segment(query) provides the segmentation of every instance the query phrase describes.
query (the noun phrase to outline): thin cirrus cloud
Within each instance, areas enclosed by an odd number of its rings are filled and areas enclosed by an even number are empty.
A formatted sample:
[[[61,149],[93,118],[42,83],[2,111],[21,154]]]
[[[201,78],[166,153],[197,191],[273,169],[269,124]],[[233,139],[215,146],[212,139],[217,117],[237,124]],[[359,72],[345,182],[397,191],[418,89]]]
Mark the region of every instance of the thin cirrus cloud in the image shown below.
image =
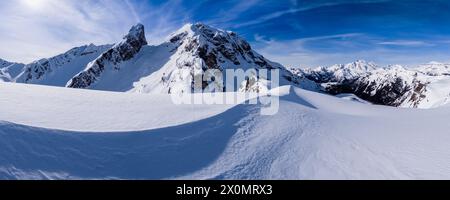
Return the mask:
[[[387,2],[391,0],[349,0],[327,1],[318,1],[304,1],[306,2],[298,1],[292,1],[291,3],[292,7],[286,9],[273,12],[266,15],[259,16],[255,19],[240,23],[232,26],[234,28],[240,28],[248,26],[260,24],[271,20],[279,18],[285,15],[312,10],[314,9],[318,9],[322,7],[336,6],[344,4],[363,4],[378,3]]]
[[[412,67],[433,61],[448,62],[450,58],[443,49],[447,48],[446,40],[440,41],[425,41],[399,40],[387,41],[382,38],[362,33],[349,33],[345,34],[328,35],[281,41],[273,39],[266,39],[260,35],[255,35],[255,47],[261,53],[270,59],[275,60],[288,67],[301,68],[309,67],[326,66],[347,63],[360,59],[374,62],[383,66],[394,64],[399,64]],[[391,48],[395,46],[399,48]]]
[[[18,62],[30,62],[37,59],[56,55],[74,47],[91,43],[98,44],[111,44],[119,41],[132,25],[140,22],[145,25],[147,39],[150,44],[159,44],[171,33],[186,23],[202,22],[222,29],[235,31],[248,40],[257,51],[274,61],[290,66],[314,66],[350,62],[357,59],[364,59],[384,64],[417,64],[429,61],[447,61],[450,57],[444,54],[450,50],[450,16],[446,9],[450,6],[450,2],[441,0],[432,1],[410,0],[265,0],[229,0],[225,1],[203,0],[78,0],[16,0],[14,1],[0,1],[0,44],[0,58]]]
[[[129,13],[135,12],[127,6],[119,5],[125,1],[86,1],[66,0],[62,1],[46,0],[20,0],[18,1],[0,1],[0,12],[2,16],[0,19],[0,42],[3,46],[10,47],[0,49],[0,55],[6,59],[18,62],[30,62],[36,59],[58,54],[71,48],[77,45],[83,45],[87,43],[94,43],[99,44],[112,43],[121,37],[127,27],[137,22],[138,18],[132,18],[128,17]]]
[[[158,29],[153,29],[148,32],[149,41],[153,42],[157,40],[161,40],[162,35],[174,30],[181,25],[173,21],[174,12],[156,13],[164,17],[155,16],[155,13],[147,15],[141,14],[153,9],[152,5],[145,2],[136,3],[129,0],[120,1],[102,0],[87,0],[83,1],[73,0],[19,0],[17,1],[0,1],[0,42],[4,48],[0,48],[0,57],[9,61],[28,63],[37,59],[53,56],[66,51],[74,47],[92,43],[100,45],[103,44],[111,44],[119,41],[131,26],[139,22],[146,21],[145,17],[153,19],[146,24],[149,28],[165,27]],[[176,9],[178,1],[168,1],[160,6],[165,6],[169,5]]]
[[[434,44],[423,41],[407,40],[397,40],[393,41],[386,41],[378,43],[378,44],[382,45],[399,46],[413,47],[428,46],[434,46]]]

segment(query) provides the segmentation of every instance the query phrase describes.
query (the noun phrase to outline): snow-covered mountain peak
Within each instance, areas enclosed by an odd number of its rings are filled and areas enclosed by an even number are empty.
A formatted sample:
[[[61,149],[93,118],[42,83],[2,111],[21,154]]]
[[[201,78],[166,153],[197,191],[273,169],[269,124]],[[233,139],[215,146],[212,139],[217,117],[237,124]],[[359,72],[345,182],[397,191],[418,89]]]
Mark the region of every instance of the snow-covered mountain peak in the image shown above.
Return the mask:
[[[217,69],[221,67],[220,63],[230,62],[235,65],[240,65],[243,63],[251,63],[252,61],[264,65],[264,58],[253,52],[248,42],[233,32],[217,29],[201,23],[194,24],[187,24],[173,34],[172,35],[169,42],[179,44],[182,48],[182,53],[188,52],[199,55],[206,63],[208,69]],[[215,61],[213,60],[218,60],[219,62]]]
[[[148,77],[143,78],[139,81],[135,83],[133,91],[143,93],[189,93],[195,91],[200,91],[208,87],[208,83],[196,84],[192,84],[195,77],[201,76],[206,70],[215,69],[222,71],[229,69],[280,69],[282,78],[291,82],[300,82],[299,78],[288,71],[281,65],[268,60],[254,51],[248,42],[233,32],[222,30],[201,23],[187,24],[172,34],[166,43],[161,45],[171,47],[171,56],[165,64],[156,72]],[[260,91],[264,88],[258,83],[246,88],[246,90],[255,91]]]
[[[354,62],[350,63],[346,65],[345,64],[345,68],[349,69],[365,71],[369,71],[374,70],[380,67],[373,62],[369,62],[364,60],[357,60]]]
[[[368,74],[375,70],[380,69],[375,63],[362,60],[358,60],[352,63],[344,64],[338,64],[327,67],[320,67],[313,69],[305,69],[300,71],[299,74],[301,74],[309,79],[322,83],[327,82],[350,82],[360,77]]]
[[[128,46],[128,45],[132,47],[141,47],[148,44],[145,36],[145,30],[144,25],[140,24],[137,24],[130,29],[128,34],[124,36],[122,41],[114,46],[115,47],[119,47]]]
[[[217,35],[225,35],[229,34],[236,35],[235,33],[228,31],[226,31],[212,27],[202,23],[187,23],[179,29],[170,35],[169,41],[173,43],[181,40],[188,37],[194,37],[211,38]]]
[[[5,76],[5,70],[2,70],[2,79],[8,81],[57,86],[126,92],[153,93],[188,93],[206,90],[210,83],[203,81],[193,81],[202,78],[206,71],[210,69],[219,70],[223,72],[228,69],[237,69],[258,71],[262,69],[280,69],[281,84],[292,84],[306,88],[317,88],[317,84],[307,80],[307,83],[301,85],[305,79],[296,76],[279,64],[268,60],[253,50],[247,41],[234,32],[221,30],[201,23],[187,24],[175,32],[164,42],[156,46],[148,45],[145,34],[145,28],[141,23],[132,27],[122,40],[114,45],[96,46],[92,44],[71,49],[67,52],[51,58],[38,60],[21,68],[19,76]],[[270,74],[262,75],[255,72],[242,83],[236,83],[237,90],[258,91],[266,90],[271,79]],[[224,89],[224,83],[220,83],[216,89]],[[260,78],[261,82],[255,81]]]
[[[333,65],[329,67],[323,67],[321,68],[322,70],[335,72],[335,74],[338,74],[342,76],[351,76],[360,75],[360,74],[375,70],[375,69],[379,68],[375,63],[362,60],[358,60],[347,64],[339,64]],[[346,78],[350,78],[352,77],[348,77]]]
[[[96,59],[88,64],[85,70],[81,72],[70,80],[67,84],[67,87],[78,88],[88,88],[97,81],[102,74],[106,70],[113,70],[118,71],[122,68],[120,65],[124,62],[134,58],[137,53],[139,53],[142,48],[148,44],[145,35],[145,27],[141,24],[137,24],[131,28],[128,34],[124,36],[122,41],[116,44]]]

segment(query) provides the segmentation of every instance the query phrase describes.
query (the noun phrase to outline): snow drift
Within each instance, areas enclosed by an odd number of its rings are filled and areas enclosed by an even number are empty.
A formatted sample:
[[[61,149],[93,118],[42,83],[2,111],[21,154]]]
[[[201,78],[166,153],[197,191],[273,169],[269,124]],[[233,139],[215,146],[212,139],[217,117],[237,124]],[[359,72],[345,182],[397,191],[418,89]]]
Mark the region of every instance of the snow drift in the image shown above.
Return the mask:
[[[422,110],[401,109],[361,103],[312,92],[289,86],[282,87],[280,109],[275,116],[263,116],[259,114],[260,105],[237,104],[226,107],[219,105],[202,105],[200,109],[178,108],[169,101],[164,100],[169,95],[141,94],[119,95],[115,93],[35,86],[31,89],[26,85],[2,83],[0,89],[0,149],[0,178],[5,179],[448,179],[450,174],[449,125],[446,120],[450,117],[449,108]],[[107,118],[107,109],[112,109],[111,113],[126,110],[127,116],[114,115],[120,119]],[[96,126],[81,126],[77,118],[85,122],[92,120]],[[123,131],[111,131],[106,124]],[[28,105],[30,97],[34,99],[32,105]],[[83,97],[67,99],[72,95]],[[63,98],[51,98],[58,95]],[[116,102],[113,108],[110,102]]]

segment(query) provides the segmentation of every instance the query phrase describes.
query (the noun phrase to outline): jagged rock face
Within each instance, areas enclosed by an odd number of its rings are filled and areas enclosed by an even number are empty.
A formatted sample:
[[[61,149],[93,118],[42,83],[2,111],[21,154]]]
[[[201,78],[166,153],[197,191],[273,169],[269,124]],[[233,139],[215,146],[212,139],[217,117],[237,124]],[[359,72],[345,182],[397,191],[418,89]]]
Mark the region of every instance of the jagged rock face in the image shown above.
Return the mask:
[[[144,27],[141,23],[137,25],[132,27],[128,34],[124,36],[123,41],[115,45],[104,53],[98,58],[90,63],[87,67],[85,71],[81,72],[68,82],[67,87],[76,88],[89,88],[93,84],[94,84],[104,71],[106,67],[110,67],[117,71],[120,70],[120,64],[125,61],[132,59],[141,49],[143,46],[147,45],[147,41],[145,37],[145,32]]]
[[[173,43],[187,43],[184,47],[184,52],[189,52],[200,57],[204,61],[205,65],[202,67],[209,69],[222,69],[227,67],[226,64],[228,62],[238,66],[242,65],[255,64],[259,67],[269,69],[282,68],[278,64],[270,63],[262,56],[255,53],[251,48],[250,44],[233,32],[228,32],[212,28],[203,24],[196,24],[194,25],[189,25],[184,32],[178,33],[169,40]]]
[[[400,106],[404,101],[408,99],[411,91],[422,92],[423,84],[416,79],[414,75],[406,73],[406,76],[390,70],[386,70],[382,69],[358,78],[351,82],[344,82],[327,87],[326,90],[332,94],[345,93],[353,93],[363,99],[376,104],[394,106]]]
[[[421,73],[414,70],[409,70],[399,66],[391,66],[387,68],[381,68],[371,63],[367,63],[363,61],[358,61],[345,65],[336,65],[329,68],[324,68],[301,70],[297,70],[296,72],[318,83],[322,84],[323,90],[334,95],[345,93],[352,93],[363,99],[375,104],[401,107],[418,107],[421,102],[426,98],[427,87],[428,83]]]
[[[139,24],[132,28],[122,41],[114,45],[107,45],[99,47],[93,46],[86,46],[75,48],[63,54],[47,59],[38,60],[20,69],[21,74],[13,80],[17,82],[46,85],[126,92],[151,93],[188,93],[204,91],[208,88],[214,87],[216,92],[229,91],[261,92],[277,85],[273,85],[271,74],[260,74],[256,72],[274,69],[280,69],[280,85],[292,84],[309,89],[318,89],[317,84],[305,78],[295,75],[279,64],[270,61],[260,55],[251,48],[250,44],[233,32],[216,29],[203,24],[188,24],[170,36],[168,40],[158,45],[147,45],[144,26]],[[214,69],[223,72],[228,69],[239,69],[245,71],[254,70],[254,73],[246,74],[244,80],[235,84],[234,90],[229,90],[231,87],[215,75],[212,82],[203,80],[206,70]],[[1,73],[2,81],[6,75],[4,69]]]
[[[106,50],[111,45],[96,46],[91,44],[83,46],[74,48],[64,53],[51,58],[39,60],[26,65],[23,69],[23,73],[16,78],[16,82],[23,83],[41,84],[45,85],[60,86],[65,86],[65,83],[72,77],[81,70],[85,68],[86,64]],[[58,81],[52,81],[58,79]]]
[[[200,83],[195,84],[195,80],[204,75],[205,71],[213,69],[223,72],[227,69],[241,69],[245,71],[251,69],[259,70],[264,69],[279,69],[283,80],[295,84],[299,84],[303,79],[293,74],[289,71],[279,64],[271,62],[257,53],[251,48],[250,44],[233,32],[225,31],[213,28],[200,23],[198,24],[188,24],[173,34],[167,42],[175,46],[173,50],[174,54],[173,58],[174,62],[166,64],[161,70],[150,77],[142,80],[135,84],[138,86],[135,91],[146,93],[155,91],[165,93],[188,93],[200,91],[211,86],[209,82],[204,81]],[[267,77],[249,77],[246,85],[243,90],[248,91],[263,91],[266,83],[251,80],[270,79]],[[158,85],[152,84],[152,82],[162,82]],[[240,90],[243,88],[235,88]],[[222,90],[226,88],[222,87]]]

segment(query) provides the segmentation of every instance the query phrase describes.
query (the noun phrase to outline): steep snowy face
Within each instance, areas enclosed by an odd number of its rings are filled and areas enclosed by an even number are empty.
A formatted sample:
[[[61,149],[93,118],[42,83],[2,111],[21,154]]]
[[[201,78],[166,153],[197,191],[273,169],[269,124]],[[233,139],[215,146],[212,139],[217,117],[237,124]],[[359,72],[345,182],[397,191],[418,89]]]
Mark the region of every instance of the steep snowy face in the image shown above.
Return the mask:
[[[304,80],[293,74],[279,64],[269,61],[257,53],[251,48],[250,44],[233,32],[220,30],[203,24],[188,24],[183,27],[170,36],[166,44],[174,45],[174,53],[167,63],[159,70],[150,76],[146,77],[135,83],[133,91],[143,93],[189,93],[204,90],[212,85],[204,80],[199,84],[194,83],[197,78],[203,76],[205,71],[210,70],[216,70],[223,73],[228,69],[239,69],[246,70],[253,69],[257,72],[262,69],[280,69],[281,83],[286,82],[297,84],[303,83]],[[243,83],[238,85],[236,89],[243,91],[248,91],[259,92],[267,89],[269,75],[260,77],[255,74],[250,74],[248,79]],[[223,91],[222,83],[214,86],[219,91]],[[309,81],[303,85],[316,85]]]
[[[46,59],[42,59],[28,64],[23,68],[22,73],[15,78],[15,82],[45,85],[55,86],[59,86],[64,87],[67,82],[74,76],[78,73],[85,68],[88,63],[97,57],[106,50],[112,46],[106,45],[98,46],[91,44],[83,46],[74,48],[64,53],[51,58]]]
[[[136,54],[140,51],[143,46],[147,45],[147,41],[145,35],[144,27],[141,23],[137,25],[132,27],[128,34],[124,37],[122,41],[106,51],[99,57],[87,65],[86,69],[74,77],[67,83],[67,87],[76,88],[89,88],[101,77],[105,70],[109,70],[120,71],[121,67],[121,64],[135,57]]]

